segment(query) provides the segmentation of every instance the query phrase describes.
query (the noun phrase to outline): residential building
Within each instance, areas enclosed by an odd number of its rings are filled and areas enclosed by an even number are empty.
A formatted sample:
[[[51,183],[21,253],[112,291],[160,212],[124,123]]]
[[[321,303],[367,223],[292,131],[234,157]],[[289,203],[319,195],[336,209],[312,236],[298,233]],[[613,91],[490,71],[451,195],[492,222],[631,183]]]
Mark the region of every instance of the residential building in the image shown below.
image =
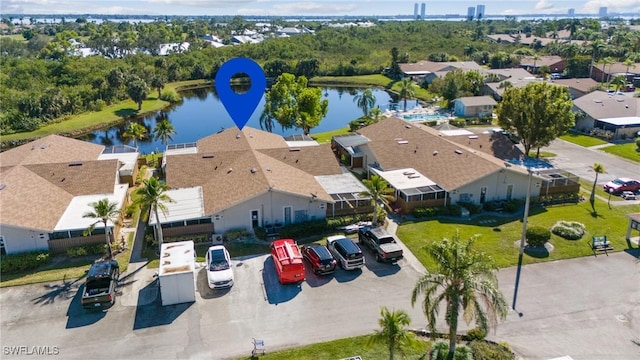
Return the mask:
[[[572,99],[576,99],[587,94],[596,89],[600,84],[594,80],[590,78],[574,78],[572,79],[553,79],[549,80],[551,83],[562,86],[567,86],[569,90],[569,93]]]
[[[630,65],[626,65],[622,62],[614,62],[616,63],[609,64],[595,63],[592,72],[592,78],[600,82],[608,82],[616,76],[619,75],[625,75],[629,83],[640,77],[640,64],[636,63]]]
[[[399,65],[404,77],[409,77],[417,81],[425,81],[429,83],[435,78],[444,76],[446,73],[455,69],[460,69],[464,71],[468,71],[472,70],[481,71],[482,67],[473,61],[453,62],[436,62],[425,60],[423,60],[416,63],[409,63],[399,64]]]
[[[520,66],[528,71],[533,74],[539,74],[542,67],[547,67],[550,73],[562,73],[566,67],[565,60],[559,56],[555,55],[550,55],[548,56],[538,56],[537,58],[532,56],[523,56],[520,60]]]
[[[129,146],[107,147],[56,135],[50,135],[40,139],[0,153],[0,239],[5,247],[1,250],[9,254],[37,250],[48,250],[56,254],[72,247],[85,245],[105,243],[104,232],[117,233],[113,223],[109,223],[107,230],[102,223],[97,223],[89,236],[84,236],[84,231],[97,220],[82,215],[93,210],[90,204],[106,198],[120,209],[125,205],[127,191],[137,175],[138,152]]]
[[[463,117],[492,117],[493,110],[497,103],[491,96],[473,96],[471,97],[462,97],[454,100],[454,112],[456,116]]]
[[[282,136],[247,127],[240,130],[234,127],[204,138],[193,144],[168,147],[163,162],[167,185],[171,188],[167,194],[176,201],[166,204],[168,212],[159,216],[165,236],[201,233],[208,234],[221,234],[232,229],[244,229],[250,232],[257,227],[270,227],[323,219],[329,216],[368,212],[372,210],[370,197],[359,195],[367,189],[349,172],[341,168],[328,144],[320,145],[306,138],[285,140]],[[154,224],[157,220],[152,216],[149,223]]]
[[[634,97],[632,93],[594,91],[588,94],[574,100],[574,108],[581,111],[585,115],[577,119],[575,128],[580,131],[587,132],[596,129],[606,132],[614,139],[633,137],[640,129],[640,98]]]
[[[355,134],[332,138],[333,150],[354,167],[361,167],[371,175],[376,174],[384,178],[394,190],[394,208],[408,214],[417,207],[436,207],[459,202],[470,202],[478,204],[493,201],[525,198],[529,174],[524,166],[519,166],[523,154],[506,136],[500,133],[477,135],[465,135],[457,137],[442,135],[439,131],[420,124],[410,123],[391,116],[372,125],[362,128]],[[539,196],[543,189],[548,195],[557,192],[578,192],[579,184],[576,178],[562,175],[562,171],[550,169],[534,174],[538,186],[532,189],[532,196]],[[552,182],[556,178],[564,181]]]

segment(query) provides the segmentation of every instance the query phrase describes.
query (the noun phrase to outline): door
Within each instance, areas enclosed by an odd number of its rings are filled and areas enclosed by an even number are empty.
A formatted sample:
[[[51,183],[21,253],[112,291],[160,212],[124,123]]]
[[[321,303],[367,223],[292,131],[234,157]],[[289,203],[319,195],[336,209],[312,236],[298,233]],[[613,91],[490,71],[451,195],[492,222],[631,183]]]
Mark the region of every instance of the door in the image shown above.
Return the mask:
[[[514,184],[509,184],[508,186],[507,184],[506,199],[506,200],[510,201],[512,199],[513,185]]]
[[[2,255],[6,255],[6,251],[4,237],[3,235],[0,235],[0,254]]]
[[[254,228],[259,227],[260,222],[259,221],[259,210],[251,210],[251,217],[252,227]]]
[[[287,206],[285,207],[284,208],[284,225],[288,225],[291,224],[292,207],[288,206]]]
[[[481,187],[480,198],[480,203],[483,204],[485,203],[486,199],[487,187]]]

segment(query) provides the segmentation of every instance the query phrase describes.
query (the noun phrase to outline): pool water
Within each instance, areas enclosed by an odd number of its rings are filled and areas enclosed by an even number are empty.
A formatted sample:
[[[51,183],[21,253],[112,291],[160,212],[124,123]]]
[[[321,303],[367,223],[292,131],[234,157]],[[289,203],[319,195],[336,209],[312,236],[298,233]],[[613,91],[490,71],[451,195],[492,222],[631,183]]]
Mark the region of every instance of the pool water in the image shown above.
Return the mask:
[[[425,113],[423,114],[417,114],[403,115],[403,119],[409,121],[421,121],[440,120],[444,120],[448,119],[448,115],[441,113],[429,114]]]

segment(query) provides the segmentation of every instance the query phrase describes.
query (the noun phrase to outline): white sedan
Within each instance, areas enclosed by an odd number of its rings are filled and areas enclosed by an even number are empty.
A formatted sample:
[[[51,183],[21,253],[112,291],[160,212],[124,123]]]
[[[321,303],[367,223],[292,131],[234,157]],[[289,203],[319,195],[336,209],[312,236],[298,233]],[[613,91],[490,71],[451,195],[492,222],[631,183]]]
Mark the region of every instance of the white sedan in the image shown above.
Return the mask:
[[[207,269],[208,286],[212,289],[223,289],[232,287],[234,283],[234,276],[231,264],[229,253],[223,245],[210,246],[205,257]]]
[[[623,191],[621,195],[622,198],[626,200],[634,200],[636,199],[636,195],[633,192],[629,191]]]

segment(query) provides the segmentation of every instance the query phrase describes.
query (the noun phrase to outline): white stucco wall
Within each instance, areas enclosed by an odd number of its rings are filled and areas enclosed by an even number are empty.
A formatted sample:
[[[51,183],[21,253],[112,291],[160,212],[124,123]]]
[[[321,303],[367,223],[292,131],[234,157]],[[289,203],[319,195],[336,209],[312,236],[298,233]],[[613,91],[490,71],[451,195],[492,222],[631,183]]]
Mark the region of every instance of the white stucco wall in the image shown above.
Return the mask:
[[[295,212],[299,210],[307,210],[308,220],[317,220],[326,218],[326,211],[327,203],[323,201],[317,200],[312,201],[311,196],[307,197],[303,197],[276,191],[271,191],[212,215],[214,227],[216,233],[223,233],[231,229],[244,228],[248,230],[252,230],[252,223],[251,214],[253,210],[257,210],[259,215],[258,221],[259,225],[279,223],[284,224],[284,208],[291,205],[291,222],[296,223]]]
[[[21,228],[3,224],[0,227],[0,235],[2,235],[4,239],[5,247],[7,254],[17,253],[38,250],[48,250],[48,243],[49,235],[47,231],[28,229]]]
[[[504,173],[499,171],[468,184],[457,189],[455,194],[450,193],[453,204],[461,200],[461,194],[469,194],[469,201],[473,203],[480,204],[481,188],[486,186],[487,190],[485,201],[506,200],[508,185],[513,185],[511,199],[525,199],[528,183],[528,175],[504,169]],[[538,196],[540,189],[535,184],[541,182],[535,178],[532,181],[531,196]]]

